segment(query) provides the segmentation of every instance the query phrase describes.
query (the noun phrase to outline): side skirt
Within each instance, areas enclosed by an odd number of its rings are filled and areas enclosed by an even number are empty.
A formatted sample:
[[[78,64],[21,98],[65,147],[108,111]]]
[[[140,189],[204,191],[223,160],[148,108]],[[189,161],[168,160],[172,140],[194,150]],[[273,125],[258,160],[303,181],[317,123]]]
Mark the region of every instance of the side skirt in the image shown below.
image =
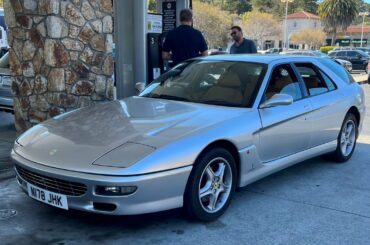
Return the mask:
[[[265,177],[295,164],[314,157],[327,153],[331,152],[336,150],[337,144],[337,140],[312,148],[306,150],[292,155],[262,164],[261,167],[254,169],[247,173],[240,176],[239,187],[243,187],[247,185]]]

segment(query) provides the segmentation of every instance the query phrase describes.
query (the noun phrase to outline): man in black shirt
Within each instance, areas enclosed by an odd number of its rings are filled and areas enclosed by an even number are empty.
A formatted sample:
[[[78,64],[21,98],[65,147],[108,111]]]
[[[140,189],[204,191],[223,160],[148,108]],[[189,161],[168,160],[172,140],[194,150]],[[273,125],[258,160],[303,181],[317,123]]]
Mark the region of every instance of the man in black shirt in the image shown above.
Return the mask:
[[[246,39],[243,37],[243,33],[241,27],[237,26],[233,26],[231,29],[231,35],[234,41],[234,43],[231,47],[230,50],[230,54],[240,54],[257,53],[257,50],[255,45],[253,41],[248,39]]]
[[[167,34],[163,47],[162,58],[165,60],[173,60],[172,66],[174,66],[181,62],[186,60],[192,58],[200,56],[206,56],[208,48],[205,40],[201,32],[197,30],[192,27],[193,21],[193,15],[191,9],[183,9],[180,13],[180,19],[181,25]]]

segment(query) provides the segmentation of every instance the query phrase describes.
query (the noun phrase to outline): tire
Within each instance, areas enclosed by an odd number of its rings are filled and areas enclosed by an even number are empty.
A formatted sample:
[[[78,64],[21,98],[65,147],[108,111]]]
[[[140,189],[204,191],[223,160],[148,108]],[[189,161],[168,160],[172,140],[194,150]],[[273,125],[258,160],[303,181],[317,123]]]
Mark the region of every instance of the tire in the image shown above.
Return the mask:
[[[230,204],[231,199],[235,191],[237,177],[236,164],[234,158],[227,149],[219,148],[213,148],[202,154],[195,163],[187,184],[184,196],[184,209],[189,218],[207,222],[216,220],[219,217],[224,213]],[[201,193],[203,194],[201,198]]]
[[[337,162],[342,163],[348,161],[351,157],[354,151],[356,146],[356,142],[358,135],[358,123],[356,118],[352,113],[348,113],[345,118],[343,122],[342,126],[337,139],[337,146],[336,150],[332,153],[328,155],[330,159],[331,159]]]

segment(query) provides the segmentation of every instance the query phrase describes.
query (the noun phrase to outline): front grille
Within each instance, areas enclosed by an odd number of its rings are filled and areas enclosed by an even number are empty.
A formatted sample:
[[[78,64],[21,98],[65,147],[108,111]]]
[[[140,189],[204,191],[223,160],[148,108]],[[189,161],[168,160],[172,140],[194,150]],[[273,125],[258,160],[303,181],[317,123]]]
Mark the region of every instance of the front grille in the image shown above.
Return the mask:
[[[17,165],[16,164],[16,169],[19,176],[27,182],[31,184],[46,190],[70,196],[80,196],[85,194],[87,190],[86,185],[74,182],[67,181],[45,176],[28,170]]]

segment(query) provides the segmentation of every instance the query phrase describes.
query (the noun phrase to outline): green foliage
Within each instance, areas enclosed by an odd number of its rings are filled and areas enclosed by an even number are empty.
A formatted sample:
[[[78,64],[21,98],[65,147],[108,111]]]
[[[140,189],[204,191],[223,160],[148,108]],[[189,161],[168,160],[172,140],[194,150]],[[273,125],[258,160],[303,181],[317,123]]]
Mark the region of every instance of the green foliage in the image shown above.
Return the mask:
[[[233,15],[230,15],[228,12],[220,10],[218,6],[213,5],[199,1],[193,1],[194,25],[194,27],[200,30],[203,34],[207,42],[210,49],[216,47],[222,47],[226,45],[229,39],[230,28],[232,25],[232,19]]]
[[[258,11],[272,14],[275,16],[281,17],[285,15],[285,9],[286,3],[285,3],[280,0],[252,0],[252,3],[253,9]],[[288,7],[288,14],[303,10],[315,14],[317,10],[318,6],[318,0],[294,0],[293,2],[289,2]]]
[[[333,43],[336,38],[336,36],[338,29],[346,30],[350,24],[354,21],[357,16],[359,12],[360,2],[359,0],[324,0],[319,6],[318,13],[321,18],[323,22],[325,27],[325,31],[333,34],[333,39],[332,37]]]
[[[327,54],[327,53],[335,48],[335,46],[322,46],[321,48],[320,46],[320,51],[323,53]]]
[[[246,12],[248,12],[252,10],[252,6],[251,5],[250,0],[225,0],[224,4],[223,9],[236,14],[240,15]]]

